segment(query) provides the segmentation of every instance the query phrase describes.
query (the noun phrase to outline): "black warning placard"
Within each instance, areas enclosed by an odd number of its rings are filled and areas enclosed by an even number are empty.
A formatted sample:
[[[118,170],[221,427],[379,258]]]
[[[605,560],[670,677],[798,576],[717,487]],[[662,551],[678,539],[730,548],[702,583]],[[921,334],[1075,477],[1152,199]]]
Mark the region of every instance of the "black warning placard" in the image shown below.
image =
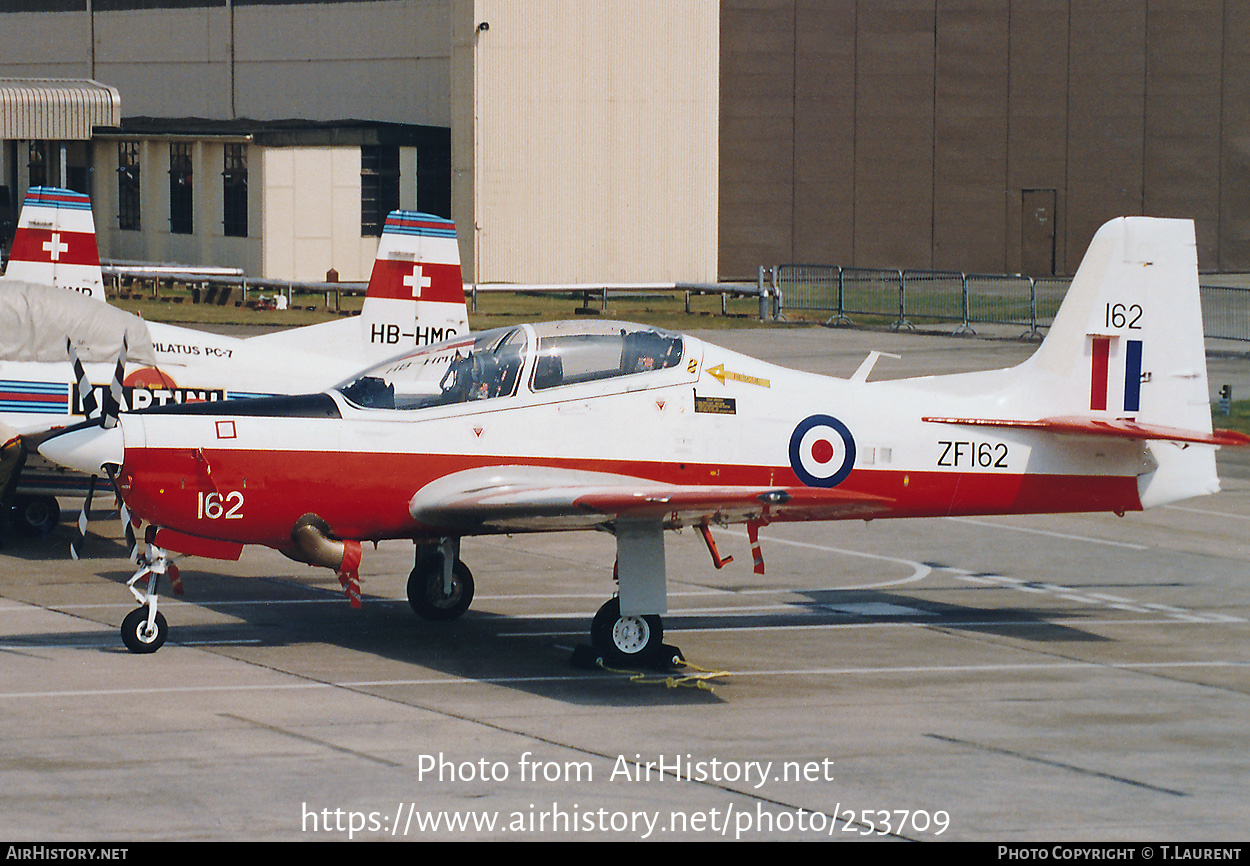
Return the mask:
[[[701,396],[696,394],[694,398],[695,402],[695,413],[701,413],[727,415],[736,415],[736,399],[727,397]]]

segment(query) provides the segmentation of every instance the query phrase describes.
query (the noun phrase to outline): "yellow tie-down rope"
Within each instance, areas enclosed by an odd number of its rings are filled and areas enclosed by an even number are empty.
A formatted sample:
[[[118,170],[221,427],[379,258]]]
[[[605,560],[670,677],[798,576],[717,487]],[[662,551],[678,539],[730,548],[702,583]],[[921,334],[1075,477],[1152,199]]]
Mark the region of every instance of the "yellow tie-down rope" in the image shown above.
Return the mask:
[[[639,671],[610,668],[601,657],[597,660],[599,668],[609,672],[628,675],[631,682],[647,685],[664,685],[670,689],[682,687],[693,688],[714,692],[712,681],[730,676],[729,671],[715,671],[695,665],[675,654],[674,663],[698,672],[664,676],[657,676]]]

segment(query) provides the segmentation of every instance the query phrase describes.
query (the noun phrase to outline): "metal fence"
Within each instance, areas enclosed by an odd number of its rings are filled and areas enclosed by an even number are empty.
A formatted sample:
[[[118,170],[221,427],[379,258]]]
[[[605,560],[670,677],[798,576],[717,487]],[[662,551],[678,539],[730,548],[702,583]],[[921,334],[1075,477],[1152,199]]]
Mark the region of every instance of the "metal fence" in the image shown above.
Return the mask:
[[[343,297],[362,298],[367,291],[367,282],[315,282],[247,277],[240,269],[136,262],[104,262],[102,271],[108,287],[124,297],[147,297],[180,303],[189,299],[191,303],[226,304],[261,309],[274,309],[265,304],[283,296],[287,308],[298,305],[312,311],[310,296],[322,296],[321,305],[345,315],[359,313],[358,302],[346,309],[342,302]],[[608,311],[609,297],[638,297],[684,295],[685,313],[692,313],[692,296],[719,295],[721,315],[730,315],[728,303],[731,299],[758,298],[760,322],[775,318],[770,306],[772,295],[765,285],[740,282],[698,283],[683,282],[621,283],[602,282],[574,284],[463,284],[469,312],[477,313],[479,296],[486,293],[530,295],[566,296],[582,302],[578,312],[590,310],[592,302],[597,302],[601,311]],[[268,299],[259,292],[273,291]]]
[[[1250,341],[1250,289],[1239,287],[1204,285],[1201,294],[1205,336],[1233,340]]]
[[[829,312],[829,324],[850,324],[857,318],[888,318],[893,329],[913,328],[918,321],[956,323],[955,332],[974,332],[977,323],[1018,324],[1031,334],[1048,324],[1057,306],[1054,285],[1021,276],[973,274],[951,271],[896,270],[806,265],[781,265],[772,267],[769,282],[778,316],[784,317],[785,309]]]
[[[974,333],[977,325],[1020,325],[1023,337],[1038,338],[1051,323],[1070,285],[1071,278],[981,274],[961,272],[858,268],[829,265],[782,265],[760,268],[757,284],[741,283],[692,284],[684,283],[542,285],[465,285],[467,299],[474,312],[480,292],[567,293],[582,297],[587,308],[595,298],[606,311],[609,295],[684,293],[688,313],[692,294],[721,295],[721,314],[728,314],[727,299],[758,296],[760,321],[784,319],[786,309],[828,313],[827,324],[852,324],[883,320],[894,329],[913,329],[918,322],[944,322],[954,324],[953,333]],[[325,306],[340,311],[342,295],[363,296],[364,283],[307,283],[249,278],[232,269],[195,268],[179,265],[158,266],[141,263],[105,263],[104,273],[118,288],[124,278],[151,284],[151,296],[159,297],[161,284],[191,286],[193,302],[227,303],[254,306],[248,291],[269,289],[285,295],[294,304],[294,293],[321,295]],[[1206,337],[1250,342],[1250,288],[1214,284],[1221,278],[1210,275],[1200,289]]]
[[[1021,337],[1040,337],[1053,320],[1072,280],[1066,277],[1030,277],[1018,275],[969,274],[960,272],[853,268],[830,265],[781,265],[761,269],[760,284],[770,286],[776,318],[783,318],[787,309],[828,313],[827,324],[852,324],[873,319],[886,319],[892,329],[912,329],[920,321],[954,323],[953,333],[973,333],[979,324],[1018,325],[1023,329]],[[1206,337],[1250,341],[1250,288],[1204,285],[1200,288]]]

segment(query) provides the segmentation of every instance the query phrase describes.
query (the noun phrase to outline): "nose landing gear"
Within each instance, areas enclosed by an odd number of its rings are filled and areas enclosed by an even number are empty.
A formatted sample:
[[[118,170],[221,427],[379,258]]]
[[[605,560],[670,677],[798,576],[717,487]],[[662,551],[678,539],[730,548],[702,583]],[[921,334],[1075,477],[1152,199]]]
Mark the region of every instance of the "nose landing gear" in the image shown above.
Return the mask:
[[[165,617],[157,610],[159,581],[162,576],[169,576],[177,593],[181,592],[177,566],[173,564],[164,550],[156,546],[149,536],[146,550],[139,560],[139,568],[127,583],[127,587],[140,605],[125,617],[120,630],[123,642],[130,652],[138,654],[154,653],[163,646],[168,635],[168,628]]]

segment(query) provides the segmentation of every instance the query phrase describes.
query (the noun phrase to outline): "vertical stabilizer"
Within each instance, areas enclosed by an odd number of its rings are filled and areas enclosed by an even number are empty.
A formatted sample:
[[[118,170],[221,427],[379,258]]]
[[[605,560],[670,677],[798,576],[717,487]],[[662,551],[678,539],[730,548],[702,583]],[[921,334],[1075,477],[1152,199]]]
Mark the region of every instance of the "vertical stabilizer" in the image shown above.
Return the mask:
[[[1019,368],[1027,400],[1041,417],[1065,416],[1103,421],[1123,420],[1202,433],[1212,431],[1194,227],[1191,220],[1126,217],[1107,222],[1095,235],[1042,346],[1033,358]],[[1139,486],[1145,507],[1218,490],[1213,447],[1170,441],[1152,441]]]
[[[372,344],[390,345],[397,352],[409,346],[428,344],[469,332],[458,244],[454,222],[443,218],[411,211],[395,211],[390,214],[385,223],[361,315],[361,322]]]
[[[104,302],[105,297],[93,216],[89,196],[70,190],[46,187],[32,187],[27,191],[4,278],[38,284],[73,289]]]

